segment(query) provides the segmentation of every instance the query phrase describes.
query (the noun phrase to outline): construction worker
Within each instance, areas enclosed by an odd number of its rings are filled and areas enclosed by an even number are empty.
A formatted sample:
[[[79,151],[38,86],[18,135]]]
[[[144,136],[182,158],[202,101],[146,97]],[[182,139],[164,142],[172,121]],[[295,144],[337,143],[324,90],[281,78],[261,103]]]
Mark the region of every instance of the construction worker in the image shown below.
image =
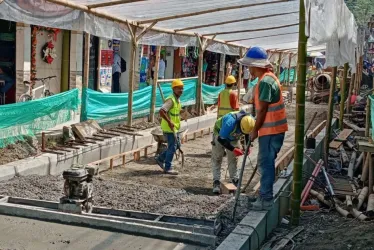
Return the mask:
[[[235,84],[236,84],[236,80],[234,76],[231,75],[226,78],[225,83],[225,89],[221,91],[218,97],[218,107],[217,118],[219,118],[223,116],[228,113],[239,110],[239,104],[237,95],[237,91],[233,91],[232,89]]]
[[[173,94],[166,98],[165,102],[160,110],[159,114],[162,119],[161,124],[161,128],[163,132],[167,139],[167,149],[158,156],[156,158],[158,165],[163,169],[166,174],[178,175],[178,172],[172,169],[172,161],[177,148],[177,143],[179,143],[179,137],[178,132],[180,128],[181,122],[180,116],[181,110],[180,98],[183,93],[183,89],[184,85],[180,79],[175,79],[172,83]]]
[[[285,108],[281,91],[281,86],[279,81],[275,75],[269,70],[272,66],[267,57],[267,53],[263,48],[257,47],[252,47],[247,52],[243,58],[238,61],[242,64],[249,67],[251,75],[260,79],[255,87],[254,92],[254,97],[256,112],[256,121],[250,136],[252,141],[259,137],[258,164],[261,174],[259,197],[251,205],[252,209],[257,210],[270,210],[273,204],[273,184],[275,180],[275,160],[284,142],[285,133],[288,129],[286,114]]]
[[[214,127],[214,132],[215,137],[212,143],[212,161],[213,183],[213,193],[220,194],[220,181],[222,160],[223,160],[225,148],[227,152],[228,162],[228,168],[231,181],[236,187],[238,184],[237,157],[243,155],[243,150],[239,148],[240,146],[239,140],[242,135],[246,135],[246,141],[249,141],[249,135],[253,128],[255,123],[254,119],[249,114],[244,111],[234,112],[225,115],[217,120]]]

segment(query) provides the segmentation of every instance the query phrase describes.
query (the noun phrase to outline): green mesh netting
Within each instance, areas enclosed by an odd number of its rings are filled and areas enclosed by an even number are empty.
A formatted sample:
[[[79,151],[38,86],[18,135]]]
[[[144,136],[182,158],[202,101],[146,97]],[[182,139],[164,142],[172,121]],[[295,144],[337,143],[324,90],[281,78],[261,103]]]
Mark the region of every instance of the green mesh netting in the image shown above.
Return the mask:
[[[102,124],[126,120],[127,116],[128,93],[123,93],[117,94],[96,92],[90,89],[85,89],[87,100],[86,112],[82,112],[82,114],[86,114],[83,120],[89,119],[93,119]],[[150,113],[151,98],[152,86],[149,86],[133,92],[133,118],[144,117]],[[189,79],[187,80],[183,80],[184,84],[184,92],[181,98],[182,107],[195,104],[196,100],[196,87],[197,79]],[[216,87],[204,84],[203,85],[202,89],[204,104],[215,104],[217,101],[218,95],[224,86]],[[165,98],[172,94],[171,82],[161,83],[161,87]],[[157,88],[156,103],[156,112],[160,109],[163,103],[159,90]]]
[[[18,103],[0,106],[0,115],[1,119],[0,128],[0,149],[19,140],[23,140],[24,135],[34,136],[37,132],[51,128],[57,125],[71,120],[71,111],[77,111],[79,104],[79,89],[76,89],[65,92],[41,99],[31,101],[22,103]]]
[[[288,75],[289,69],[287,68],[285,68],[281,74],[279,78],[279,80],[281,83],[288,82]],[[296,77],[295,73],[295,69],[293,67],[290,72],[290,81],[291,83],[294,82],[294,77]]]

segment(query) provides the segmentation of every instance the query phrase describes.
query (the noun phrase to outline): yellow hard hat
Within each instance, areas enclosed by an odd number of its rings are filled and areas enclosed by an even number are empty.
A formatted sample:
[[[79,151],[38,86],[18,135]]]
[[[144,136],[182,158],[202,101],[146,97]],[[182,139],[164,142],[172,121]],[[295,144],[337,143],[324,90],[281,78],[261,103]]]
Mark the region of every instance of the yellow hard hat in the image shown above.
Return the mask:
[[[182,81],[183,80],[178,79],[174,79],[172,82],[172,88],[177,87],[184,86],[184,85]]]
[[[234,76],[230,75],[226,78],[225,83],[225,84],[229,84],[230,85],[236,83],[236,80]]]
[[[241,130],[244,134],[248,134],[252,132],[253,129],[255,124],[255,120],[249,115],[243,117],[240,123]]]

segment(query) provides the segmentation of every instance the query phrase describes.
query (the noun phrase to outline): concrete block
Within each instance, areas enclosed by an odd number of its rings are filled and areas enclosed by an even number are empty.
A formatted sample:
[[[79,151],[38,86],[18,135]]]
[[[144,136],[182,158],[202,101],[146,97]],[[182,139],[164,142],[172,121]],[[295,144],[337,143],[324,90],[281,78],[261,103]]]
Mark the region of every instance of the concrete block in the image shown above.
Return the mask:
[[[16,176],[15,175],[16,173],[15,168],[13,163],[9,164],[6,164],[1,166],[0,169],[0,181],[3,181],[11,179]]]
[[[45,156],[41,156],[34,158],[30,158],[18,161],[13,163],[15,166],[16,175],[24,176],[31,175],[40,175],[42,176],[49,175],[49,168],[50,166],[49,157]]]
[[[280,201],[280,197],[279,197],[275,199],[274,202],[273,208],[269,211],[268,210],[266,221],[267,225],[266,226],[266,237],[269,236],[272,231],[278,226],[279,222],[279,211]]]
[[[255,228],[257,232],[253,232],[250,237],[250,248],[248,249],[258,249],[260,243],[261,244],[266,238],[266,227],[267,225],[266,220],[266,216],[267,212],[263,211],[265,212],[250,211],[243,219],[239,224],[239,226],[248,228],[248,230]]]
[[[100,159],[104,159],[111,156],[118,155],[120,152],[120,147],[121,145],[119,141],[118,144],[102,145],[101,144],[100,151]]]
[[[79,157],[78,162],[82,164],[87,164],[96,161],[100,160],[101,149],[100,149],[99,145],[95,145],[84,149],[83,154],[80,156]]]
[[[123,137],[121,138],[120,147],[120,151],[121,153],[130,151],[134,149],[135,147],[135,142],[132,137]]]
[[[237,234],[233,232],[215,249],[218,250],[243,250],[248,250],[250,245],[249,236],[244,234]]]

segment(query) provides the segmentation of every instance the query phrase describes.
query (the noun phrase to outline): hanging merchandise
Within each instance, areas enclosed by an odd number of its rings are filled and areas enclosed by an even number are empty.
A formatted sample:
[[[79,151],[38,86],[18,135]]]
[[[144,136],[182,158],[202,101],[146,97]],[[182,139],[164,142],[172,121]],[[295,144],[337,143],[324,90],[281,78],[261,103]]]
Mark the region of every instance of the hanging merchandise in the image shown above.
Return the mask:
[[[53,45],[52,41],[48,41],[42,48],[42,55],[43,61],[49,64],[52,64],[53,60],[57,57],[56,50],[54,47],[54,43]]]
[[[186,51],[187,51],[186,47],[180,47],[179,50],[179,56],[182,57],[186,57],[187,55]]]

